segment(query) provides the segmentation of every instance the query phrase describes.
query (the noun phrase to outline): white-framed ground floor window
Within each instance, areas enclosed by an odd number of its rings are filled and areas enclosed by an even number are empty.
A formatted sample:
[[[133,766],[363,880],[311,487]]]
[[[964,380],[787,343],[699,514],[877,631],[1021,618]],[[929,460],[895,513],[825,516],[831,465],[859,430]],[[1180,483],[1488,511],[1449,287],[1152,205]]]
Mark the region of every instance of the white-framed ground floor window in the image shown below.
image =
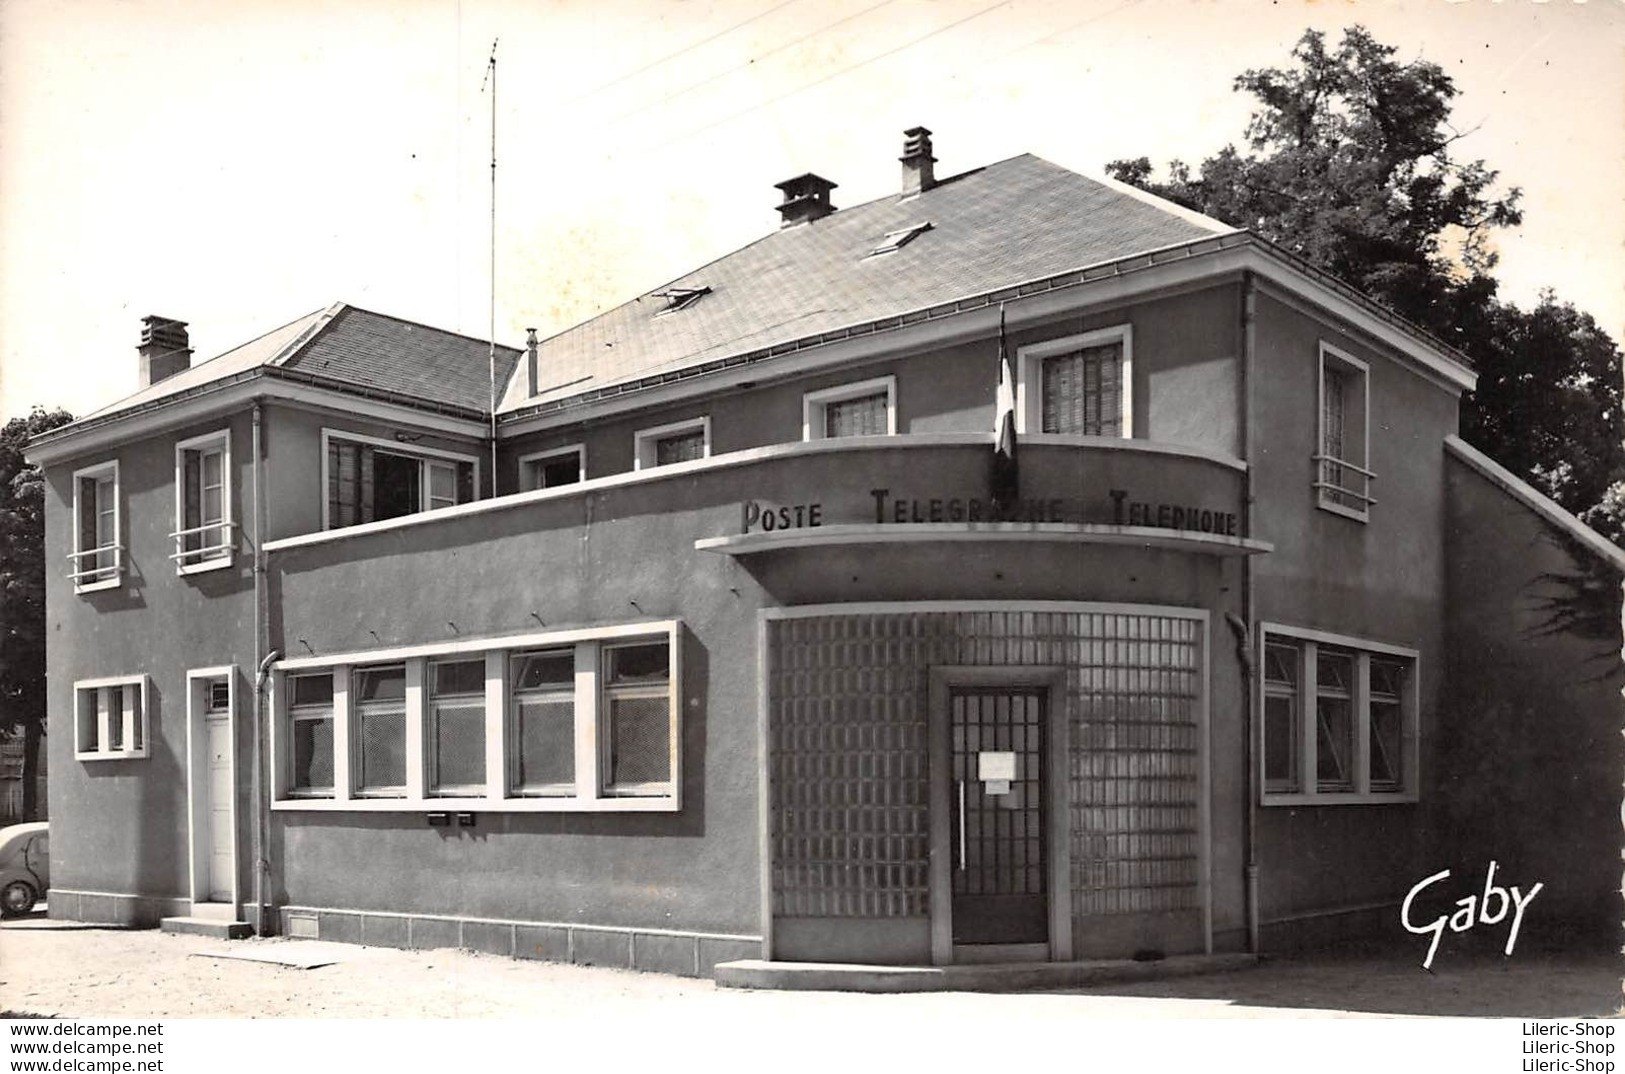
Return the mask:
[[[283,661],[273,671],[274,741],[278,809],[590,811],[676,811],[680,806],[681,623],[675,620]]]
[[[1261,626],[1261,799],[1265,805],[1347,804],[1415,801],[1418,795],[1418,651],[1405,647],[1267,622]]]
[[[150,681],[146,675],[137,674],[76,681],[73,686],[75,758],[81,760],[108,760],[146,758],[149,753],[148,714],[150,701]]]

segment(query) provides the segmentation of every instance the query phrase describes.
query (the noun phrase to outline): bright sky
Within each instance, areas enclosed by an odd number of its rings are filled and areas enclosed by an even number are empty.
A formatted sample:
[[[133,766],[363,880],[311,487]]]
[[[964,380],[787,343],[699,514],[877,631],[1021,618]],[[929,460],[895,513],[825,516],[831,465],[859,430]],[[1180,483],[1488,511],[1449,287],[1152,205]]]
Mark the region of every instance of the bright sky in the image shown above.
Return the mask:
[[[152,313],[188,321],[199,361],[336,300],[485,338],[490,320],[490,87],[481,85],[493,38],[500,37],[495,322],[497,340],[519,346],[529,325],[548,335],[743,245],[777,226],[775,182],[812,170],[838,183],[838,207],[896,191],[903,129],[921,124],[934,130],[940,176],[1027,152],[1093,175],[1116,157],[1198,160],[1241,136],[1252,101],[1229,88],[1244,68],[1283,65],[1302,30],[1363,23],[1381,40],[1442,65],[1457,82],[1458,157],[1483,159],[1524,192],[1525,224],[1501,239],[1503,293],[1525,303],[1547,285],[1625,337],[1625,4],[1620,1],[1277,0],[395,0],[389,4],[296,0],[0,0],[0,418],[43,404],[85,414],[134,390],[139,318]]]

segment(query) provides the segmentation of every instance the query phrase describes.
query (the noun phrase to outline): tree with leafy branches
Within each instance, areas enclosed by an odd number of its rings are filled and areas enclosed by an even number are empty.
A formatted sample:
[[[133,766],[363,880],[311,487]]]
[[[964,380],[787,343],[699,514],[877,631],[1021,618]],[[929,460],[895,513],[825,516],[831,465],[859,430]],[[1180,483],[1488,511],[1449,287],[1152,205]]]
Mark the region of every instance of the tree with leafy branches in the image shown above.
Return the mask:
[[[22,454],[29,439],[72,421],[67,411],[35,408],[28,416],[11,419],[0,431],[0,731],[23,734],[23,818],[34,819],[39,811],[35,791],[46,708],[45,665],[46,644],[44,524],[44,483],[39,469],[26,463]]]
[[[1247,70],[1233,84],[1258,100],[1242,148],[1227,146],[1195,168],[1175,159],[1159,181],[1148,158],[1110,162],[1112,176],[1257,234],[1360,289],[1468,355],[1478,373],[1478,387],[1463,400],[1461,435],[1615,541],[1625,545],[1625,430],[1621,418],[1621,353],[1616,343],[1587,315],[1547,291],[1528,312],[1497,298],[1493,232],[1520,224],[1519,189],[1499,189],[1497,173],[1480,160],[1458,161],[1451,150],[1464,135],[1451,125],[1451,106],[1458,90],[1440,66],[1420,59],[1402,64],[1394,50],[1355,25],[1332,50],[1320,32],[1306,31],[1292,51],[1293,67]]]

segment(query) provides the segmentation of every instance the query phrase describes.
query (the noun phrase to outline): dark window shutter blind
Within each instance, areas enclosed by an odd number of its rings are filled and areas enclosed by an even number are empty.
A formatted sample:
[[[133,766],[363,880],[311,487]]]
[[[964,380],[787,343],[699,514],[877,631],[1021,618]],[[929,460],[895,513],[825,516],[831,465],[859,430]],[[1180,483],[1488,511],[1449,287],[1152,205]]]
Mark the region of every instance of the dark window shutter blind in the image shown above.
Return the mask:
[[[201,525],[201,488],[202,482],[201,455],[198,451],[188,450],[183,452],[183,473],[184,495],[182,530],[190,529]],[[182,538],[182,550],[194,551],[202,546],[202,533],[192,533]]]
[[[679,433],[656,441],[656,465],[664,465],[704,458],[704,436],[703,429],[688,433]]]
[[[357,467],[359,474],[359,522],[369,522],[375,520],[375,494],[374,449],[368,445],[358,445],[356,451],[358,456]]]
[[[79,551],[88,551],[98,547],[97,534],[98,501],[97,496],[97,481],[93,478],[81,478],[79,490],[80,501],[79,516]],[[85,570],[94,565],[88,556],[75,563],[74,570]]]
[[[1122,348],[1119,342],[1043,359],[1041,370],[1041,429],[1046,433],[1113,436],[1121,434],[1122,380]]]
[[[887,422],[886,392],[881,392],[871,395],[825,403],[825,437],[880,435],[886,434]]]
[[[335,440],[329,443],[328,471],[329,475],[329,518],[331,527],[338,528],[372,520],[371,447]]]

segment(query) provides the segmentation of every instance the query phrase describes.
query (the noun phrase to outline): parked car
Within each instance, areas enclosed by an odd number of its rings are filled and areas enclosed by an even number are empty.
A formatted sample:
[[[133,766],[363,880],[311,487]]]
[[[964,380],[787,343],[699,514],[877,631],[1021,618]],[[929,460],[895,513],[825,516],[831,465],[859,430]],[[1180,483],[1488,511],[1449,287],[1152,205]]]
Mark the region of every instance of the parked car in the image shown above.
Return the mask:
[[[0,916],[13,917],[28,913],[49,888],[49,845],[48,822],[34,822],[0,828]]]

